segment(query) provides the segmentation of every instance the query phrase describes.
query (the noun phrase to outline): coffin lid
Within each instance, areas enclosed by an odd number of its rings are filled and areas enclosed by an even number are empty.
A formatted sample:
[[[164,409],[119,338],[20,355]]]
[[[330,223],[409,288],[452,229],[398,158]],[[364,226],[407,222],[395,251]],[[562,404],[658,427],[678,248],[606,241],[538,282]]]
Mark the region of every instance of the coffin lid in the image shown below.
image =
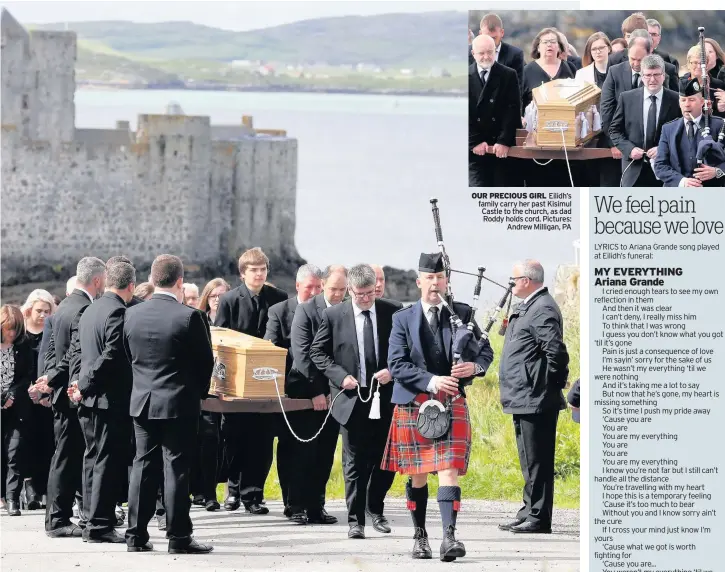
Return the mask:
[[[546,106],[568,108],[575,107],[581,103],[594,98],[601,94],[601,90],[594,84],[581,80],[567,78],[553,80],[533,89],[533,96],[538,108]]]
[[[244,353],[257,352],[262,353],[277,354],[287,356],[287,350],[276,346],[270,341],[252,336],[230,329],[218,327],[211,327],[212,346],[214,350],[227,349]]]

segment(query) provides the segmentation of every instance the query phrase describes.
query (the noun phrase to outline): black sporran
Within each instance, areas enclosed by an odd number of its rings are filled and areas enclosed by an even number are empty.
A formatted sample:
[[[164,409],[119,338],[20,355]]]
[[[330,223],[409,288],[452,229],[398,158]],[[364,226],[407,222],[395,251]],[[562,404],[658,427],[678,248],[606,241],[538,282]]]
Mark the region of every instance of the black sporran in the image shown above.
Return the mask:
[[[439,401],[431,398],[420,406],[417,419],[417,428],[420,434],[425,438],[433,440],[441,438],[447,434],[450,426],[451,418],[451,406],[450,399],[447,399],[445,405]]]

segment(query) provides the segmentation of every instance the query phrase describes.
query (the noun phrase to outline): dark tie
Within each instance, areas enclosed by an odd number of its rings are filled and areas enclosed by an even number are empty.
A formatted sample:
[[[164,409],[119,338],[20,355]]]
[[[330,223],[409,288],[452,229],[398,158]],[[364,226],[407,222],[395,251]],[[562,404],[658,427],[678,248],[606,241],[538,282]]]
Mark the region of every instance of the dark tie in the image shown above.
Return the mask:
[[[374,332],[369,309],[362,312],[364,316],[363,340],[364,350],[364,356],[366,373],[365,378],[366,385],[369,387],[372,376],[377,370],[377,361],[375,349]]]
[[[259,316],[259,309],[260,303],[258,295],[253,295],[251,299],[252,303],[253,311],[253,322],[255,326],[257,325]]]
[[[434,334],[437,334],[440,326],[438,314],[439,310],[437,307],[433,306],[430,309],[431,315],[431,319],[429,323],[431,329]]]
[[[688,138],[690,142],[694,142],[695,140],[695,126],[694,121],[691,120],[687,122],[688,127]]]
[[[480,76],[483,87],[485,87],[486,82],[486,78],[487,70],[483,70],[480,72]]]
[[[635,89],[639,87],[639,83],[640,75],[638,72],[635,72],[633,78],[632,85],[632,89]]]
[[[657,123],[656,107],[657,99],[655,95],[650,96],[651,103],[648,111],[647,130],[645,137],[645,150],[649,150],[650,148],[655,147],[657,142],[655,141],[656,135],[656,121]]]

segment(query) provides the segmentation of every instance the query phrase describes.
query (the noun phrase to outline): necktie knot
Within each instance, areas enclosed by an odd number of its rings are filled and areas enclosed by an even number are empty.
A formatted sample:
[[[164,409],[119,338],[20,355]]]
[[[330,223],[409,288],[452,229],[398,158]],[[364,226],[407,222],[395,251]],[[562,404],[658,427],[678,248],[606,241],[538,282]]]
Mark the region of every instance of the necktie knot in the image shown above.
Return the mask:
[[[657,98],[656,95],[652,95],[651,94],[650,99],[653,104],[657,104],[656,103]]]
[[[484,85],[485,85],[486,81],[487,70],[483,69],[485,70],[481,70],[480,75],[481,80]]]
[[[632,81],[633,88],[635,88],[639,87],[639,82],[640,76],[639,72],[635,72],[633,78],[633,83]]]

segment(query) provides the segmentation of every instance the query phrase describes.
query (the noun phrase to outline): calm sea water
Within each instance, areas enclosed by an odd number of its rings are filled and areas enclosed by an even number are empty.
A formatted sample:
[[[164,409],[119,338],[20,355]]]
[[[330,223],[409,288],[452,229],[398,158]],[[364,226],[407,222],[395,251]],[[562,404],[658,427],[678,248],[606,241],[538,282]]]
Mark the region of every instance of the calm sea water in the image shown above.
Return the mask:
[[[134,128],[139,113],[163,113],[169,101],[178,102],[186,114],[210,116],[213,124],[240,124],[242,115],[253,115],[256,128],[284,129],[299,141],[296,245],[302,257],[317,264],[370,262],[415,269],[420,251],[437,251],[429,199],[438,197],[445,243],[454,268],[475,272],[478,266],[487,267],[487,275],[500,282],[506,282],[513,261],[524,258],[539,258],[552,278],[557,266],[574,261],[573,241],[579,237],[578,192],[574,193],[575,218],[572,232],[559,233],[532,232],[507,232],[502,225],[484,225],[467,185],[467,102],[465,98],[411,97],[364,95],[167,91],[79,91],[75,94],[77,127],[113,127],[116,120],[129,120]],[[470,301],[474,278],[455,276],[456,298]],[[485,285],[481,300],[487,302],[500,297],[500,289]]]

